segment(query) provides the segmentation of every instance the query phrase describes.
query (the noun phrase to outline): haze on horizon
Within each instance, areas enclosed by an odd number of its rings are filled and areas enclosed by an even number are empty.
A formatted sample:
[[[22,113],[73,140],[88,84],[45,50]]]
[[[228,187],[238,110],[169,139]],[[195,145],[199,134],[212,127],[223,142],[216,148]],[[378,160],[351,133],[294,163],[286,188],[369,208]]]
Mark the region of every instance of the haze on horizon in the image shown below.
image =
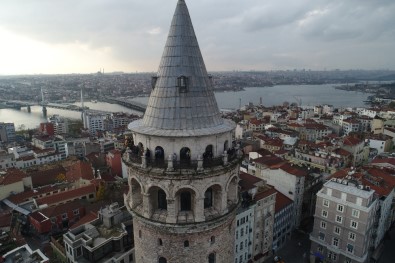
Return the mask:
[[[282,70],[298,68],[317,70],[332,69],[395,69],[395,1],[391,0],[297,0],[281,0],[277,1],[259,0],[202,0],[196,1],[186,0],[206,65],[209,71],[236,70]],[[118,71],[131,72],[152,72],[157,70],[177,0],[152,0],[148,1],[134,0],[39,0],[2,0],[0,12],[0,75],[21,74],[44,74],[93,73],[104,67],[106,72]]]

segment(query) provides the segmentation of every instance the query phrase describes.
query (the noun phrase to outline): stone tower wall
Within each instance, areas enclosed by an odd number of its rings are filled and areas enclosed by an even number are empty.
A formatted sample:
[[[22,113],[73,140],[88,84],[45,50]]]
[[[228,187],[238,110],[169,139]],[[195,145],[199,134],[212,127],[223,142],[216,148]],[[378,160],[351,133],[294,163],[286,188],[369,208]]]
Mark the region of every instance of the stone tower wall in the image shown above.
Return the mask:
[[[216,257],[216,263],[226,263],[233,262],[234,250],[235,213],[229,213],[223,218],[214,222],[199,223],[195,225],[190,225],[187,227],[178,226],[172,227],[167,227],[160,224],[155,224],[138,217],[134,217],[134,234],[136,262],[141,263],[157,263],[160,257],[167,258],[167,262],[176,263],[204,263],[208,262],[208,257],[210,253],[215,253]],[[189,247],[184,247],[184,241],[189,241]],[[211,241],[213,236],[215,238],[214,242]]]

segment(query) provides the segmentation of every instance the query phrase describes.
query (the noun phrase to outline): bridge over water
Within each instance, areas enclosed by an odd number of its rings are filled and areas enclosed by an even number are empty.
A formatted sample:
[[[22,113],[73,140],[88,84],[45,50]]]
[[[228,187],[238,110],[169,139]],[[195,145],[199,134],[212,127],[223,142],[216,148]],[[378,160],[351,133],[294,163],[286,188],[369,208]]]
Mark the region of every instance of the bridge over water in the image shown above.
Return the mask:
[[[44,102],[25,101],[15,100],[8,100],[0,99],[0,102],[4,102],[8,106],[11,108],[17,108],[19,109],[23,107],[27,107],[29,113],[31,111],[31,107],[37,105],[42,107],[44,115],[46,115],[47,108],[62,109],[62,110],[75,111],[79,112],[86,111],[101,113],[108,113],[110,112],[96,110],[92,110],[87,107],[81,107],[76,105],[70,104],[64,104]],[[125,99],[121,99],[110,97],[104,97],[100,99],[103,100],[102,101],[121,105],[128,108],[144,113],[147,106],[138,102],[130,101]]]

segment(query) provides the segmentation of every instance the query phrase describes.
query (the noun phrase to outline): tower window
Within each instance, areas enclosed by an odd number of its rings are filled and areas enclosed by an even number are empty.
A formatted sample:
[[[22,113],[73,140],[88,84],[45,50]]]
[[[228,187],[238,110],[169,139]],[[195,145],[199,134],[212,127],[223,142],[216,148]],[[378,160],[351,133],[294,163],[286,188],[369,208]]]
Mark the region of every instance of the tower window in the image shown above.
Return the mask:
[[[161,238],[159,238],[158,241],[158,245],[161,246],[163,245],[163,242]]]
[[[190,211],[191,209],[191,193],[187,191],[185,191],[180,194],[180,201],[181,211]]]
[[[179,92],[183,93],[187,92],[188,82],[188,77],[184,76],[181,76],[177,78],[177,87],[179,88]]]
[[[166,210],[167,209],[167,205],[166,194],[164,191],[165,190],[159,189],[158,192],[158,209],[162,209]]]
[[[215,263],[216,261],[216,255],[214,253],[210,253],[212,254],[209,254],[208,259],[208,263]]]
[[[204,208],[208,208],[212,207],[213,193],[212,188],[209,188],[205,193],[204,204]]]
[[[210,238],[211,244],[213,244],[215,243],[215,236],[211,236],[211,240]]]
[[[184,242],[184,247],[189,247],[189,241],[187,240],[185,241]]]
[[[160,77],[156,76],[152,76],[151,83],[153,91],[155,87],[158,79]]]
[[[167,263],[167,259],[163,257],[160,257],[158,261],[158,263]]]

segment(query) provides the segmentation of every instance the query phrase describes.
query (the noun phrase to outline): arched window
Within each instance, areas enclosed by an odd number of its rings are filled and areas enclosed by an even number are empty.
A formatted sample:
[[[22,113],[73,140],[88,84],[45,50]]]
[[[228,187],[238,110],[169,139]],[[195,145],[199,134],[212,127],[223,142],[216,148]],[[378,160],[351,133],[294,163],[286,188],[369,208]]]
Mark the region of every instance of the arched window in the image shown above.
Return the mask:
[[[180,195],[180,210],[183,211],[190,211],[192,207],[191,206],[191,193],[188,191],[182,191]]]
[[[158,245],[161,246],[163,245],[163,242],[161,238],[159,238],[158,241]]]
[[[216,257],[215,253],[211,253],[210,255],[209,253],[208,259],[208,263],[215,263],[216,261]]]
[[[163,161],[164,159],[164,150],[161,146],[157,146],[155,149],[155,160],[158,161]]]
[[[162,209],[167,210],[167,206],[166,193],[165,194],[164,190],[160,189],[158,191],[158,209]]]
[[[224,151],[227,151],[229,148],[229,143],[227,139],[224,143]]]
[[[138,147],[139,155],[143,155],[144,151],[144,145],[140,142],[139,144],[138,142]]]
[[[185,241],[184,242],[184,247],[189,247],[189,241],[187,240]]]
[[[212,207],[213,203],[213,191],[211,187],[210,188],[206,190],[205,194],[204,203],[204,207],[205,209],[208,208]]]
[[[203,153],[203,158],[206,159],[213,158],[213,147],[212,145],[208,145],[205,150],[204,155]]]
[[[158,263],[167,263],[167,259],[163,257],[160,257],[158,261]]]
[[[191,152],[189,148],[187,147],[183,147],[180,151],[180,162],[185,163],[189,163],[190,159],[191,159]]]
[[[139,238],[143,237],[142,236],[142,232],[143,231],[139,230]]]

